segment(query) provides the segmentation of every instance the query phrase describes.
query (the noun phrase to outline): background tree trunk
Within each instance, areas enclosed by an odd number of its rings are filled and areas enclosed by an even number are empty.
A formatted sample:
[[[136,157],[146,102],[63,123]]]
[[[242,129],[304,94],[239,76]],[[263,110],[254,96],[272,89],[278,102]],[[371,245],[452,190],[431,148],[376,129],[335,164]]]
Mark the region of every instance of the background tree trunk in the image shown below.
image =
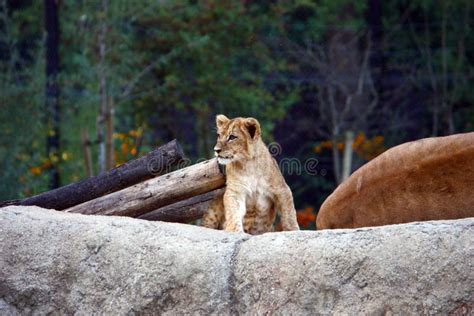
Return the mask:
[[[59,152],[60,144],[60,119],[59,86],[57,80],[59,69],[59,39],[60,35],[58,13],[58,1],[54,0],[44,0],[44,22],[46,34],[46,73],[45,102],[47,126],[47,136],[46,153],[51,163],[49,170],[49,188],[54,189],[60,187],[60,177],[58,165],[60,156]]]
[[[344,150],[343,158],[342,171],[341,183],[349,177],[351,173],[352,169],[352,159],[353,151],[352,147],[354,142],[354,132],[352,131],[346,131],[345,133]]]
[[[339,151],[337,147],[337,142],[338,140],[336,136],[334,135],[331,142],[332,142],[332,157],[334,172],[334,176],[337,184],[341,183],[341,173],[340,158]]]
[[[98,71],[99,81],[99,88],[100,100],[99,113],[97,119],[97,139],[99,148],[98,159],[99,174],[103,172],[107,169],[106,157],[105,130],[107,111],[108,108],[106,68],[105,64],[106,46],[107,20],[108,4],[108,0],[102,0],[102,22],[98,37],[99,59]]]
[[[88,177],[92,177],[93,175],[92,161],[91,146],[89,137],[88,133],[86,129],[82,129],[81,132],[81,139],[83,150],[84,160],[86,172]]]
[[[113,97],[110,96],[107,103],[106,120],[106,169],[109,170],[113,168],[115,164],[114,153],[113,139],[114,127],[114,102]],[[138,153],[138,147],[137,150]]]

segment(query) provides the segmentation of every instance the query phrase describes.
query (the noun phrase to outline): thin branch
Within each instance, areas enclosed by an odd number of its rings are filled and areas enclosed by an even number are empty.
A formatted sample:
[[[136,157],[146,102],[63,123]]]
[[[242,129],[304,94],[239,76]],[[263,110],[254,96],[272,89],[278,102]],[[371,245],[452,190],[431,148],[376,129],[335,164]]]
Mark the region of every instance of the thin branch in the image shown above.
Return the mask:
[[[158,57],[157,59],[152,62],[147,66],[132,79],[126,86],[120,97],[123,98],[123,97],[127,97],[131,92],[135,86],[141,79],[144,76],[149,72],[161,61]]]

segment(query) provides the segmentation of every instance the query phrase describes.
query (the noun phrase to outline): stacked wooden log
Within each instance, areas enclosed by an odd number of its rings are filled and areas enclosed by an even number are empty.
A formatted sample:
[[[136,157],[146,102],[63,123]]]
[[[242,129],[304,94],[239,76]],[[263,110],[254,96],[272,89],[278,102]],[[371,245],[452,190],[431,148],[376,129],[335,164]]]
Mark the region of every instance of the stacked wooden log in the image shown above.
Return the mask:
[[[75,213],[98,215],[111,215],[136,217],[147,220],[155,220],[177,222],[188,222],[202,217],[214,195],[221,193],[225,183],[225,178],[218,165],[216,159],[207,160],[197,164],[171,171],[184,162],[184,155],[181,147],[177,141],[173,140],[142,157],[129,162],[100,175],[25,199],[19,200],[0,202],[0,207],[10,205],[32,205]]]

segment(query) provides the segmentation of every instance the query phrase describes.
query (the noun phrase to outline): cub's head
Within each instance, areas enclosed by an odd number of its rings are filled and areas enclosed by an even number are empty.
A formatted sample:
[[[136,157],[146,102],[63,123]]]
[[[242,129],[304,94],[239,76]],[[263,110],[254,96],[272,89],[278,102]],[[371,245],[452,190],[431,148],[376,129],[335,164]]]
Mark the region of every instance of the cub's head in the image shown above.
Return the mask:
[[[223,115],[216,115],[217,137],[217,141],[214,150],[219,163],[224,165],[236,161],[242,161],[250,159],[253,157],[253,148],[260,139],[261,137],[261,130],[259,122],[253,118],[238,118],[230,119]]]

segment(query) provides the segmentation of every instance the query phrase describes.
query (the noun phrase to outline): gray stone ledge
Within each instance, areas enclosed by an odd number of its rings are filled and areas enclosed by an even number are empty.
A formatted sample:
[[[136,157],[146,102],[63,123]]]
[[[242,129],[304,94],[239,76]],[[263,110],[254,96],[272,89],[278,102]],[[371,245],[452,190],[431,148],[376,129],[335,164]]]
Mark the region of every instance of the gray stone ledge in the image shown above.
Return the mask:
[[[53,312],[64,314],[219,314],[282,314],[423,314],[472,313],[474,306],[474,218],[460,220],[427,222],[371,228],[314,232],[306,231],[268,234],[253,236],[211,230],[189,225],[154,222],[120,217],[87,216],[29,207],[10,206],[0,210],[0,314],[45,314]]]

